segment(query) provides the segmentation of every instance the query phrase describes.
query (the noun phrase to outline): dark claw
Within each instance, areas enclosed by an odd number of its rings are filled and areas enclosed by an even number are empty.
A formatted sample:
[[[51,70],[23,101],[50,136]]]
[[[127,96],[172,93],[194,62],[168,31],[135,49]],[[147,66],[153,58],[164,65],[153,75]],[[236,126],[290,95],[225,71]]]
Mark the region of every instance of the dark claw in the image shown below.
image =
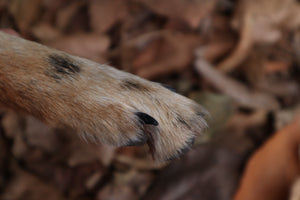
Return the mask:
[[[160,124],[154,119],[154,118],[147,114],[142,112],[138,112],[134,113],[139,117],[141,123],[146,124],[157,126]]]

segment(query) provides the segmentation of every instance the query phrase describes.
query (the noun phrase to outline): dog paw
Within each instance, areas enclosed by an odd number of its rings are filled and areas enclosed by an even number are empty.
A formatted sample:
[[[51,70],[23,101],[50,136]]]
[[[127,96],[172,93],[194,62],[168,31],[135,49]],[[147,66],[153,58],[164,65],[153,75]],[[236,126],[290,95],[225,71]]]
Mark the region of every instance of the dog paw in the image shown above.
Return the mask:
[[[151,82],[130,74],[105,65],[101,65],[85,59],[69,55],[63,52],[48,48],[42,45],[0,32],[1,49],[1,61],[0,74],[3,79],[0,83],[0,101],[11,108],[31,114],[53,126],[68,126],[76,130],[85,139],[91,141],[105,143],[117,146],[124,146],[139,145],[147,143],[153,156],[157,160],[164,160],[173,158],[187,150],[193,142],[196,135],[201,134],[206,125],[204,117],[207,113],[202,107],[191,100],[173,92],[159,84]]]
[[[152,154],[155,160],[166,160],[174,158],[188,150],[193,143],[196,136],[201,135],[203,131],[207,126],[205,119],[207,112],[199,105],[191,100],[172,91],[164,87],[160,84],[148,81],[127,73],[119,71],[108,66],[101,65],[98,69],[98,73],[93,70],[84,72],[90,78],[89,89],[83,89],[81,101],[92,105],[84,105],[89,109],[82,111],[87,114],[84,124],[82,120],[79,125],[84,137],[97,141],[108,143],[117,146],[124,146],[141,145],[147,143]],[[85,118],[85,116],[80,117]]]

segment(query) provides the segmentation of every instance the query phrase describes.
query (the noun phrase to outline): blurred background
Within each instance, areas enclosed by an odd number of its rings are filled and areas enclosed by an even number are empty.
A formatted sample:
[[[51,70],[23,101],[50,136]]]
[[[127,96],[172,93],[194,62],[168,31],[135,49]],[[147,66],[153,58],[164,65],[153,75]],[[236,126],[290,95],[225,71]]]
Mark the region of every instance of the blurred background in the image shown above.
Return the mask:
[[[39,0],[0,0],[0,29],[14,29],[24,38],[101,63],[105,63],[148,79],[166,84],[174,88],[179,93],[193,99],[207,108],[210,113],[209,126],[205,135],[198,138],[193,149],[183,156],[167,163],[155,164],[149,155],[147,147],[137,147],[115,148],[102,145],[88,144],[80,139],[72,131],[48,127],[37,119],[0,108],[0,200],[20,199],[25,200],[95,200],[139,200],[191,200],[195,199],[212,200],[247,200],[300,199],[300,188],[296,182],[300,173],[299,151],[300,135],[300,124],[297,116],[300,96],[300,3],[296,0]]]

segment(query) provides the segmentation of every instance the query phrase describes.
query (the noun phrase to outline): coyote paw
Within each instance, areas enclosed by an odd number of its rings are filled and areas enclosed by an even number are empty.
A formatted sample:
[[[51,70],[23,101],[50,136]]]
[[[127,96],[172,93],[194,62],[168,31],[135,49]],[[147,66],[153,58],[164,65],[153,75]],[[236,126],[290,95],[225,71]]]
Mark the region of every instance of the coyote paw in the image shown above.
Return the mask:
[[[79,124],[74,124],[75,128],[80,130],[84,137],[90,140],[99,141],[118,146],[124,146],[139,145],[147,143],[155,160],[164,160],[171,159],[186,151],[193,143],[195,136],[202,133],[203,129],[207,126],[204,117],[207,113],[202,107],[191,100],[167,89],[159,84],[148,81],[127,73],[119,71],[110,67],[101,65],[97,67],[98,71],[94,69],[80,72],[89,78],[88,88],[82,88],[80,93],[80,99],[76,98],[78,102],[85,102],[81,105],[84,109],[77,113],[82,113]]]
[[[107,66],[98,64],[88,60],[66,54],[26,40],[0,32],[0,56],[1,60],[0,75],[1,79],[0,84],[0,101],[9,107],[29,113],[53,125],[67,125],[77,130],[83,138],[97,142],[101,142],[119,146],[137,145],[147,143],[154,158],[158,160],[170,159],[185,151],[193,142],[195,135],[201,134],[206,125],[204,118],[206,111],[196,103],[157,84]]]

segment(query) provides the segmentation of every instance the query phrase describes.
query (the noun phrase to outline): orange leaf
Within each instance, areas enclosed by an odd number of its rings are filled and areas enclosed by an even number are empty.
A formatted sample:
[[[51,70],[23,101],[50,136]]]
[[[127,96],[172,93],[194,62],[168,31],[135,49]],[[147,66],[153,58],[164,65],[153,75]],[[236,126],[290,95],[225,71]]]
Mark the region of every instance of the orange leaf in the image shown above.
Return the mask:
[[[288,198],[290,187],[298,176],[300,171],[298,156],[298,151],[300,136],[300,119],[295,120],[295,121],[279,131],[260,148],[252,157],[248,163],[239,188],[235,196],[234,200],[282,200]]]

